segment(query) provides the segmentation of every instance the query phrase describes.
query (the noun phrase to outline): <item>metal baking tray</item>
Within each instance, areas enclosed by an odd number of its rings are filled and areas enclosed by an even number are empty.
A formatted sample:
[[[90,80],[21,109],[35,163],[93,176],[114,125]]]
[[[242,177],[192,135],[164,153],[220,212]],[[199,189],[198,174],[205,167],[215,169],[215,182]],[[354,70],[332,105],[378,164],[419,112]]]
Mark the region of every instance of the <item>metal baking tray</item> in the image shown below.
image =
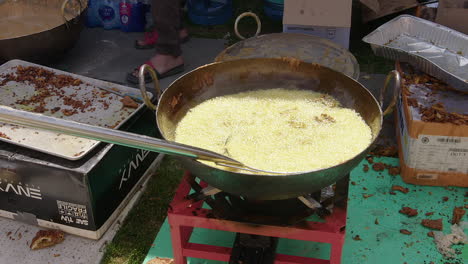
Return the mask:
[[[402,15],[384,24],[368,35],[362,40],[370,44],[375,54],[381,56],[391,59],[409,63],[413,66],[451,85],[453,88],[463,92],[468,92],[468,36],[449,28],[423,19],[408,15]]]
[[[0,66],[0,75],[16,72],[16,66],[26,67],[31,66],[38,67],[60,74],[67,75],[82,81],[80,86],[66,86],[61,89],[63,96],[51,96],[45,100],[47,110],[56,107],[72,110],[72,106],[64,105],[63,95],[68,96],[80,101],[88,100],[92,103],[89,107],[70,116],[66,115],[60,111],[53,112],[47,111],[42,114],[87,124],[117,129],[141,109],[145,107],[142,103],[136,108],[123,107],[122,97],[111,93],[107,93],[98,87],[110,88],[123,94],[133,94],[138,97],[139,90],[128,87],[94,79],[19,60],[11,60]],[[3,135],[0,140],[69,160],[79,160],[96,147],[101,142],[42,130],[0,123],[0,131]],[[17,104],[18,100],[31,98],[35,94],[35,90],[32,84],[11,81],[0,87],[0,104],[24,111],[32,111],[38,104],[32,103],[27,105]],[[5,78],[0,77],[0,82]],[[148,92],[149,97],[153,96]]]
[[[306,62],[319,64],[330,68],[340,72],[354,79],[358,79],[360,74],[359,65],[355,57],[346,49],[334,43],[329,40],[311,35],[300,34],[296,33],[273,33],[250,38],[239,42],[227,48],[219,54],[215,59],[216,62],[248,58],[267,58],[292,57]]]

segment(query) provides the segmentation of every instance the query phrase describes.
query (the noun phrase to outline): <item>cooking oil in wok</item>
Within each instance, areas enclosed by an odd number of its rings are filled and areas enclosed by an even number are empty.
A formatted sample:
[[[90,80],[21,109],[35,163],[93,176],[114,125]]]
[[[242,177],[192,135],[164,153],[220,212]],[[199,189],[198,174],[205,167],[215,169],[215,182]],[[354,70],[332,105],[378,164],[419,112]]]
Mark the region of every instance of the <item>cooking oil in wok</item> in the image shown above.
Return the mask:
[[[331,96],[310,91],[277,88],[272,89],[246,92],[218,97],[206,101],[191,109],[181,121],[176,129],[175,141],[186,144],[210,150],[233,158],[251,167],[264,170],[284,172],[302,172],[331,167],[352,158],[368,147],[371,142],[372,136],[370,128],[356,111],[342,107],[338,101]]]

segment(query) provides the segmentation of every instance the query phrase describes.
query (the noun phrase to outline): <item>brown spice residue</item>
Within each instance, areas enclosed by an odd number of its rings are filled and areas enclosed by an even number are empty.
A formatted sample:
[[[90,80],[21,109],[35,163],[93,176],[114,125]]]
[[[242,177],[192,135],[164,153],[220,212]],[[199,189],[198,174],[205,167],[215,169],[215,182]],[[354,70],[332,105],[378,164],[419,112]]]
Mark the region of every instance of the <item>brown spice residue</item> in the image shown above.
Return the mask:
[[[409,207],[402,207],[402,209],[398,211],[402,214],[404,214],[408,216],[408,217],[412,217],[418,215],[418,214],[417,210]]]
[[[429,212],[425,213],[426,216],[430,216],[434,214],[434,212]]]
[[[409,189],[398,185],[393,185],[391,188],[392,191],[399,191],[406,194],[407,193],[409,192]]]
[[[429,219],[423,219],[421,223],[421,225],[422,225],[429,228],[438,230],[442,230],[443,228],[443,226],[442,219],[433,220]]]
[[[404,229],[400,229],[400,233],[407,235],[411,235],[413,233],[411,231]]]
[[[462,207],[455,207],[453,210],[452,222],[450,223],[455,224],[459,224],[460,220],[462,219],[466,212]]]
[[[374,194],[364,194],[362,195],[364,199],[366,199],[370,197],[374,196]]]

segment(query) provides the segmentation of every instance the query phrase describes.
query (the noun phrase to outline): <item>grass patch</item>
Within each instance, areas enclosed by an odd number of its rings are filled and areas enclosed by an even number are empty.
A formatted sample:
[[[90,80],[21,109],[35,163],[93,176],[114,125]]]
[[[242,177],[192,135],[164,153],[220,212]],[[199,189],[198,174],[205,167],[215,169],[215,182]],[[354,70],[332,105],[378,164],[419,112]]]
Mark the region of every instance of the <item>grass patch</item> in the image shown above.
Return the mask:
[[[178,185],[183,175],[183,170],[178,161],[171,157],[166,156],[163,160],[155,175],[149,181],[146,189],[140,200],[130,212],[111,243],[107,247],[101,264],[141,264],[143,261],[167,214],[167,208],[174,194],[175,189]]]

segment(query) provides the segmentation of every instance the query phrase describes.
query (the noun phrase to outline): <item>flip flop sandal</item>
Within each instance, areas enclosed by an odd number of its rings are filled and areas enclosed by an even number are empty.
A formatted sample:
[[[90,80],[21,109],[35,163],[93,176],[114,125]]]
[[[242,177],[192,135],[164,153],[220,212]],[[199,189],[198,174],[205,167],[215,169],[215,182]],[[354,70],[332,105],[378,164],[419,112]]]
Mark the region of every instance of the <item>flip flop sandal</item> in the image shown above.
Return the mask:
[[[164,73],[160,74],[154,67],[150,61],[148,61],[144,63],[152,67],[155,71],[159,80],[170,76],[178,74],[184,71],[184,64],[182,64],[171,69]],[[132,72],[127,73],[127,81],[130,83],[135,84],[139,84],[139,78],[133,74],[136,72],[138,72],[139,68],[135,68]],[[146,72],[144,77],[145,81],[145,83],[151,83],[152,81],[151,75],[147,72]]]
[[[141,45],[137,39],[135,42],[135,48],[138,49],[150,49],[155,47],[155,42],[156,44],[159,35],[158,34],[156,31],[151,31],[153,32],[147,32],[144,34],[144,38],[143,43],[145,43],[146,44]]]
[[[135,48],[138,49],[151,49],[155,47],[158,37],[158,36],[157,32],[146,32],[145,35],[143,42],[146,44],[141,45],[137,39],[135,42]],[[185,44],[186,43],[190,40],[190,36],[188,34],[187,36],[181,39],[181,44]]]

